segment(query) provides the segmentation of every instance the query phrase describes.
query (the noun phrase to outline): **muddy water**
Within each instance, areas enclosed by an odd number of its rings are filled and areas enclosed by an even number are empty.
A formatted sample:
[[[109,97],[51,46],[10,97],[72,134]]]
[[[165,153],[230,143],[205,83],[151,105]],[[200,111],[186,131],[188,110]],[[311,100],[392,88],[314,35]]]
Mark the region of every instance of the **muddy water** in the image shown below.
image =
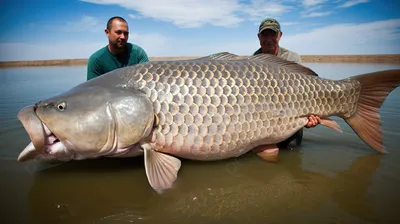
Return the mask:
[[[16,117],[18,110],[41,99],[57,94],[85,81],[85,67],[45,67],[0,69],[0,223],[208,223],[299,223],[395,223],[400,220],[399,210],[400,186],[400,89],[396,90],[388,97],[381,110],[385,146],[390,154],[378,155],[355,135],[351,128],[339,118],[334,118],[342,127],[344,133],[338,133],[321,126],[305,130],[303,146],[280,152],[280,163],[266,163],[251,153],[238,158],[216,162],[196,162],[183,160],[179,177],[173,189],[162,195],[157,194],[149,187],[144,171],[143,158],[86,160],[56,164],[43,164],[35,162],[17,163],[16,158],[30,140]],[[339,79],[362,73],[395,68],[399,69],[400,65],[328,63],[309,63],[307,64],[324,78]]]

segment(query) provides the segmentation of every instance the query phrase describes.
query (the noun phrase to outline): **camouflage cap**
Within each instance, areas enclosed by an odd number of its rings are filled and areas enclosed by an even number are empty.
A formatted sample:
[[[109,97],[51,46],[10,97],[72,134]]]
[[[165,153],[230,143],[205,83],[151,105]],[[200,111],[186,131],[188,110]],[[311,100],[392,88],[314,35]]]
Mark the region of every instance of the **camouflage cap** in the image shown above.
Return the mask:
[[[259,33],[267,29],[270,29],[278,33],[282,30],[281,29],[280,25],[278,21],[272,18],[268,18],[264,20],[260,23],[259,29]]]

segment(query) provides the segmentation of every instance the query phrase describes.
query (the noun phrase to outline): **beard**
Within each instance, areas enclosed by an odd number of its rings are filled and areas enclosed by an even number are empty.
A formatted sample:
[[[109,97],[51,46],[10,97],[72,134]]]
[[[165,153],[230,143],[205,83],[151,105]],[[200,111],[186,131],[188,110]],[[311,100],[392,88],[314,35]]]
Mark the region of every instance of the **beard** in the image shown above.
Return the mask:
[[[125,48],[127,42],[117,41],[114,43],[113,42],[113,46],[116,48],[114,49],[121,49]]]

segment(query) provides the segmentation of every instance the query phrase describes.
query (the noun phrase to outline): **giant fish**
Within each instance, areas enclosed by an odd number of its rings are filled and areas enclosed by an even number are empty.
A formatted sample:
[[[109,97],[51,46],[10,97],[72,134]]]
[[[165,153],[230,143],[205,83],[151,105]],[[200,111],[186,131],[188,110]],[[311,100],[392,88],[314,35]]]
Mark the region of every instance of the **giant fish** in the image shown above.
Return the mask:
[[[181,165],[180,158],[205,161],[220,160],[240,156],[252,150],[267,161],[276,161],[278,156],[278,148],[276,144],[286,139],[306,125],[309,115],[316,115],[322,118],[322,124],[340,131],[340,127],[329,116],[338,116],[344,119],[364,142],[379,152],[384,153],[379,109],[389,93],[400,84],[400,70],[389,70],[360,75],[341,80],[330,80],[319,77],[315,72],[304,66],[265,54],[247,57],[241,57],[227,52],[223,52],[197,59],[174,61],[154,61],[118,69],[81,84],[60,95],[44,100],[20,110],[18,117],[30,137],[31,141],[18,157],[18,162],[33,159],[79,160],[100,157],[126,157],[144,155],[145,172],[150,186],[159,193],[171,187],[177,178]]]

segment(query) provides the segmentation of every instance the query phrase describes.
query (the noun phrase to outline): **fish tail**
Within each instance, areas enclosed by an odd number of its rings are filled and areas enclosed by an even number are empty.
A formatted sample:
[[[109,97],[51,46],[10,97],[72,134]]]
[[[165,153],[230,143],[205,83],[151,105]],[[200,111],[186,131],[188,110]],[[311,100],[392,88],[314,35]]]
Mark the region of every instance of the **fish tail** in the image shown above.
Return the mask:
[[[386,153],[383,144],[383,140],[381,128],[381,122],[379,110],[388,95],[394,89],[400,85],[400,70],[389,70],[385,71],[382,71],[355,76],[350,79],[358,81],[361,85],[360,95],[358,101],[358,105],[355,114],[348,118],[344,118],[345,120],[360,138],[370,146],[381,153]]]

